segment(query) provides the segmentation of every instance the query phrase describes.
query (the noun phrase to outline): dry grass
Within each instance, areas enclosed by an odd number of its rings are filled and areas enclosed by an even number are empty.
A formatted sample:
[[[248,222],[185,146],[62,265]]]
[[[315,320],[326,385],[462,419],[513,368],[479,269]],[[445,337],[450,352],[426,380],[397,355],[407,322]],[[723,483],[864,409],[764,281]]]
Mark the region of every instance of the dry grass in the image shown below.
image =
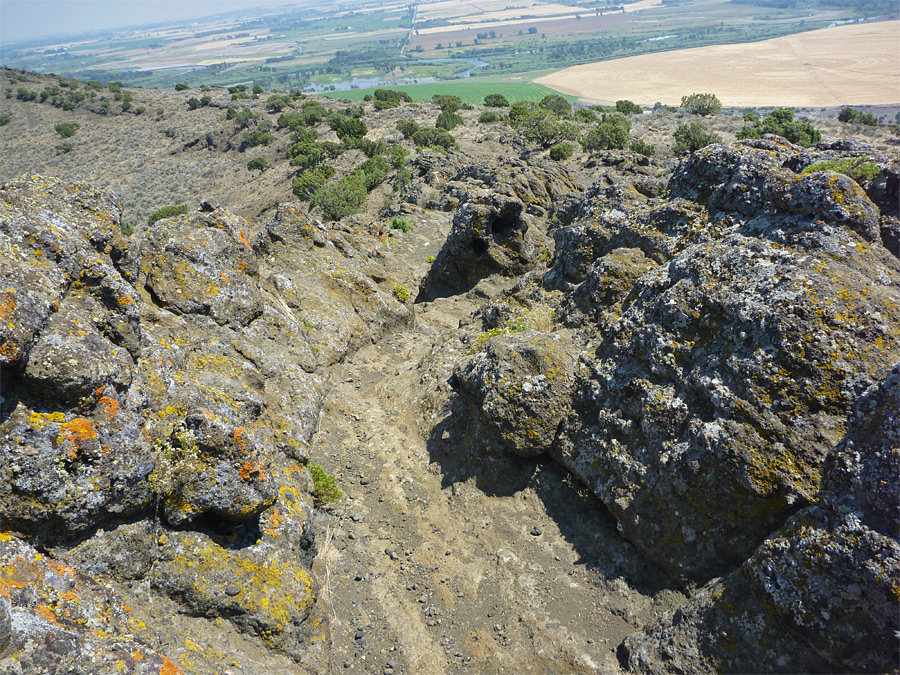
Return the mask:
[[[623,98],[646,104],[661,101],[676,105],[683,95],[698,91],[714,91],[725,106],[833,106],[855,104],[890,104],[900,102],[900,51],[897,47],[900,20],[843,26],[783,37],[756,43],[723,45],[652,54],[578,66],[540,78],[537,82],[566,93],[597,102],[611,102]]]

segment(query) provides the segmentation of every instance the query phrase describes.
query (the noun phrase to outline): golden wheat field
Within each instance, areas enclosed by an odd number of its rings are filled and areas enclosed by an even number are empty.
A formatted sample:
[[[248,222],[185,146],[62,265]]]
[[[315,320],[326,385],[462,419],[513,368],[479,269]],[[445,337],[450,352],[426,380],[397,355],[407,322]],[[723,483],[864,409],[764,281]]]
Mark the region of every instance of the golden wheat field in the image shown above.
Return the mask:
[[[677,105],[683,95],[695,92],[714,92],[725,106],[807,106],[822,107],[852,104],[900,104],[900,20],[872,23],[840,26],[753,43],[722,45],[659,53],[575,66],[537,79],[537,83],[599,104],[626,98],[642,104],[664,103]]]

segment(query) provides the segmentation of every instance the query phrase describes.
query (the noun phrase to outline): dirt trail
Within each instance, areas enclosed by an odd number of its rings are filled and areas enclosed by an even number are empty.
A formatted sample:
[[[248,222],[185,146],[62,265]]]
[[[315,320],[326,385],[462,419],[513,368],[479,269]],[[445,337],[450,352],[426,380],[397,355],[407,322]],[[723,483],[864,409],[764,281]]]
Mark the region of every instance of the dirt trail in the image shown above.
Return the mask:
[[[331,372],[331,390],[311,458],[336,476],[346,496],[317,522],[320,552],[314,567],[324,587],[322,596],[331,620],[334,673],[574,673],[619,672],[615,649],[624,637],[683,600],[658,571],[647,566],[618,534],[613,520],[595,503],[580,496],[564,481],[566,474],[550,462],[530,461],[484,451],[484,446],[451,436],[447,430],[423,437],[416,403],[424,372],[418,365],[433,348],[446,349],[458,327],[487,295],[477,288],[467,294],[416,305],[417,326],[364,348]],[[425,257],[409,239],[404,245],[419,261]]]

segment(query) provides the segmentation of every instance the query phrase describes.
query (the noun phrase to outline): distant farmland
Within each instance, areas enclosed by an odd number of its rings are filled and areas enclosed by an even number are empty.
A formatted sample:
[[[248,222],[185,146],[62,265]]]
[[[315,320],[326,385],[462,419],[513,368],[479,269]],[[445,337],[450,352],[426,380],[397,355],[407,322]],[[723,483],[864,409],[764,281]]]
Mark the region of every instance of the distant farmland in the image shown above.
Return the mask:
[[[493,93],[503,94],[510,102],[521,100],[539,101],[550,93],[557,93],[544,86],[528,83],[492,82],[480,82],[475,78],[450,81],[444,83],[385,86],[380,88],[406,91],[416,101],[428,101],[436,94],[457,95],[465,102],[482,105],[486,95]],[[361,100],[367,94],[371,94],[375,89],[355,89],[331,92],[322,92],[325,97],[355,101]],[[565,96],[574,102],[576,96]]]
[[[714,92],[726,106],[810,106],[821,107],[851,104],[900,104],[900,50],[898,44],[900,20],[874,23],[846,25],[753,43],[722,45],[651,54],[576,66],[540,78],[535,81],[568,94],[599,103],[627,99],[644,104],[662,103],[677,104],[683,95],[695,92]]]

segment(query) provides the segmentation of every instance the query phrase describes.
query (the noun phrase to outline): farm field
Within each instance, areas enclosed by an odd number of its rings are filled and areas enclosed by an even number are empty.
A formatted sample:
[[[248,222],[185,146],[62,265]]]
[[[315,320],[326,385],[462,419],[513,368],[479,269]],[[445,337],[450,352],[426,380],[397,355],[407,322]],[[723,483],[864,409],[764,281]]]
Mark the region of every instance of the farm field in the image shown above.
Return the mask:
[[[900,51],[898,47],[900,21],[881,22],[840,26],[755,43],[722,45],[645,55],[576,66],[539,78],[535,82],[599,104],[626,98],[646,105],[659,101],[676,105],[684,94],[703,91],[714,92],[725,106],[811,106],[822,107],[853,104],[888,104],[900,102]]]
[[[453,81],[442,83],[387,86],[382,88],[406,91],[416,101],[429,101],[435,94],[454,95],[458,96],[466,103],[483,105],[485,96],[494,93],[501,93],[511,102],[518,100],[538,101],[555,91],[544,86],[531,83],[502,82],[490,81],[483,82],[476,78]],[[374,87],[333,92],[324,92],[324,96],[331,98],[359,101],[367,94],[372,94]],[[577,100],[577,96],[564,96],[571,101]]]
[[[523,83],[522,74],[641,55],[715,45],[757,42],[874,16],[898,18],[897,0],[873,0],[850,4],[843,0],[780,0],[773,6],[773,0],[565,0],[504,0],[383,3],[372,0],[302,0],[277,7],[248,9],[207,17],[188,23],[155,24],[40,41],[0,43],[0,63],[9,67],[102,82],[121,81],[124,85],[169,88],[181,83],[191,87],[247,85],[286,91],[295,88],[310,92],[333,90],[345,98],[357,96],[348,92],[395,85],[403,88],[466,81],[470,75]],[[580,92],[584,85],[597,96],[594,84],[583,84],[579,74],[541,83]],[[678,78],[690,76],[688,71],[676,71]],[[537,96],[537,89],[521,97]]]

